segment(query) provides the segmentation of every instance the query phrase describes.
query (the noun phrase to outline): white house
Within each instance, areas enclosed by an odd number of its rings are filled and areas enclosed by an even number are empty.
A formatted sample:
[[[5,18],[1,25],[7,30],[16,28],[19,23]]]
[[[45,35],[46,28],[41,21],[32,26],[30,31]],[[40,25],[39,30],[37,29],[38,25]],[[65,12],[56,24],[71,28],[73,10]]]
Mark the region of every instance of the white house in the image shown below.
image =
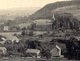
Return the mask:
[[[6,42],[6,38],[2,37],[0,40],[0,43],[3,44]]]
[[[64,57],[62,54],[62,48],[60,46],[57,45],[50,51],[52,55],[52,57]]]
[[[2,44],[2,45],[7,41],[6,37],[5,37],[1,35],[0,36],[0,44]]]
[[[18,25],[21,29],[25,27],[26,28],[27,28],[32,24],[28,22],[29,23],[23,23]]]
[[[18,38],[15,36],[6,36],[7,40],[11,40],[13,44],[14,41],[18,43],[19,42],[19,38]]]
[[[55,20],[55,18],[54,13],[52,18]]]
[[[46,19],[37,19],[39,20],[35,20],[34,19],[33,24],[35,24],[35,28],[34,29],[38,31],[43,31],[52,30],[52,20]]]
[[[52,23],[52,20],[46,19],[37,19],[39,20],[35,20],[32,22],[37,24],[35,25],[44,25]]]
[[[0,55],[6,55],[7,51],[8,50],[4,47],[0,47]]]
[[[9,29],[9,26],[4,26],[3,30],[6,31],[10,30]]]
[[[40,58],[40,50],[36,49],[27,49],[26,53],[28,57],[31,56],[29,57],[36,58]]]

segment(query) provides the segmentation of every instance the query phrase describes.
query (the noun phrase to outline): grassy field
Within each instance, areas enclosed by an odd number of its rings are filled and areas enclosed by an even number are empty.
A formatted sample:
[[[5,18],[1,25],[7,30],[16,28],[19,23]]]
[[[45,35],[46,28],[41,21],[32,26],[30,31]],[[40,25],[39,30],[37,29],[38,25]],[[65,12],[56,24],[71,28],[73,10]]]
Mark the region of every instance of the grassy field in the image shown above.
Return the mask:
[[[65,59],[55,58],[51,60],[41,59],[42,58],[38,59],[32,58],[26,58],[17,57],[13,58],[1,58],[0,61],[80,61],[80,60],[69,60]]]

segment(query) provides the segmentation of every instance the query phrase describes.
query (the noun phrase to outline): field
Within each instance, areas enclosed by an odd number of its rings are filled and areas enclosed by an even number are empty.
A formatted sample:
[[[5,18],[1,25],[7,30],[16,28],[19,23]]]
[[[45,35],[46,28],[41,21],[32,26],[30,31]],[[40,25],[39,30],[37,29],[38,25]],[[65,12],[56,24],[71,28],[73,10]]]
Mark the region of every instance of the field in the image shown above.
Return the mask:
[[[7,36],[11,36],[15,34],[21,34],[21,32],[0,32],[0,35]]]
[[[14,34],[21,34],[21,32],[0,32],[0,35],[4,36],[11,39],[12,38],[14,37]]]
[[[41,59],[42,58],[38,59],[30,58],[24,58],[17,57],[13,58],[1,58],[0,61],[77,61],[77,60],[73,60],[61,59],[55,58],[51,60]],[[78,60],[78,61],[79,61],[80,60]]]

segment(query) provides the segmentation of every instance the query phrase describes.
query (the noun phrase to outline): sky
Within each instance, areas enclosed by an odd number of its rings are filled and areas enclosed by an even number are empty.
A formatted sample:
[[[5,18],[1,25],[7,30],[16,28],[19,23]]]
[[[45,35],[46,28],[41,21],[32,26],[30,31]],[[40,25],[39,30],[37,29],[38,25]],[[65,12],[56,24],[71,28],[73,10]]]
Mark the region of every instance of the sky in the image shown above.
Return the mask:
[[[52,3],[58,1],[63,1],[61,0],[0,0],[0,9],[6,9],[17,8],[24,7],[22,8],[27,7],[42,7],[47,4],[50,3]],[[65,1],[66,0],[64,0],[64,1]]]

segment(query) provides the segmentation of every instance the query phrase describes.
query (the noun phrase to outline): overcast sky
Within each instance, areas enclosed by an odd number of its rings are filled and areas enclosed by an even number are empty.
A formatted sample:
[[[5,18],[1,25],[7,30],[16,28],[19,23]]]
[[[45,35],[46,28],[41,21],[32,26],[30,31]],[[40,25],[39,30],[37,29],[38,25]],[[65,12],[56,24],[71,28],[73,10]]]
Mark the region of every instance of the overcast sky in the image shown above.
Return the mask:
[[[0,0],[0,9],[5,9],[16,8],[20,7],[18,8],[23,7],[43,7],[45,5],[49,3],[52,3],[58,1],[63,1],[61,0]]]

